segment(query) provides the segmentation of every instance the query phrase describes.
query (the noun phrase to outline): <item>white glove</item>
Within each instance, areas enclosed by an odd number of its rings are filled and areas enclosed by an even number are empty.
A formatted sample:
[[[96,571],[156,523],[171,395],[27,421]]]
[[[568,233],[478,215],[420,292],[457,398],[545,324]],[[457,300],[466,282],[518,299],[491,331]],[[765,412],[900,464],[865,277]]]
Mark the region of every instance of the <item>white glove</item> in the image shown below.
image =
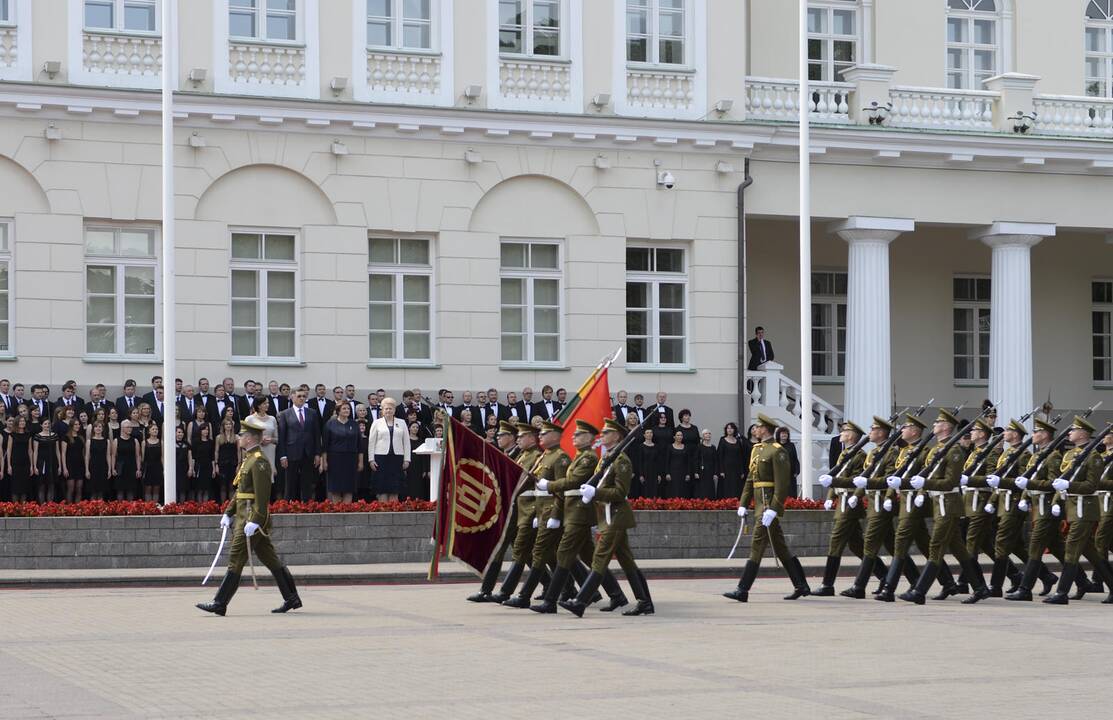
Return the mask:
[[[910,479],[910,484],[913,489],[918,490],[922,489],[925,483],[925,479],[921,476],[917,475]]]
[[[224,529],[232,526],[233,520],[232,516],[224,514],[220,521],[220,528]]]
[[[591,532],[593,535],[599,533],[599,527],[597,526],[592,526],[591,528]]]
[[[1029,482],[1028,478],[1024,476],[1020,476],[1015,479],[1014,483],[1018,489],[1022,490],[1026,489]]]
[[[585,504],[590,504],[595,496],[597,489],[594,485],[586,484],[581,485],[582,501]]]
[[[887,478],[886,483],[888,487],[895,490],[900,489],[901,483],[901,477],[894,475]]]
[[[1055,490],[1062,492],[1067,490],[1070,485],[1070,481],[1064,477],[1060,477],[1053,481],[1052,485]]]
[[[920,494],[915,496],[914,501],[914,505],[918,508],[923,506],[925,501],[924,495]]]
[[[820,485],[825,488],[829,488],[833,481],[833,477],[829,474],[823,474],[818,479]]]
[[[1051,507],[1051,512],[1054,517],[1059,517],[1062,512],[1060,505],[1056,504]]]
[[[1017,507],[1020,511],[1024,512],[1028,511],[1030,506],[1027,500],[1022,499],[1018,502]]]
[[[538,490],[544,491],[548,490],[549,481],[546,479],[541,479],[536,482],[536,486]]]
[[[741,506],[737,508],[737,513],[740,518],[745,518],[748,512],[748,507]]]
[[[963,473],[960,478],[960,487],[967,487],[969,483],[969,476]]]
[[[532,523],[532,527],[536,530],[539,526],[539,519],[536,517],[534,517]]]
[[[848,507],[852,509],[857,507],[859,500],[857,496],[852,495],[847,498]]]
[[[991,503],[987,503],[984,507],[984,512],[988,514],[994,514],[996,509],[995,504]]]
[[[770,508],[767,508],[762,515],[761,521],[763,526],[769,527],[772,523],[777,517],[776,511]]]
[[[830,511],[834,507],[834,503],[832,499],[827,499],[823,504],[824,510]]]
[[[992,474],[986,476],[986,482],[988,486],[995,489],[999,487],[1000,481],[1000,477],[996,475]]]
[[[893,504],[891,499],[887,498],[882,503],[883,509],[887,512],[891,512],[893,508]]]
[[[561,521],[556,518],[549,518],[546,524],[546,528],[552,530],[559,529],[561,525]]]
[[[259,524],[252,522],[247,522],[244,528],[245,535],[249,537],[253,536],[260,528]]]
[[[853,479],[852,483],[854,487],[860,489],[864,489],[867,485],[868,481],[865,476],[858,476]]]

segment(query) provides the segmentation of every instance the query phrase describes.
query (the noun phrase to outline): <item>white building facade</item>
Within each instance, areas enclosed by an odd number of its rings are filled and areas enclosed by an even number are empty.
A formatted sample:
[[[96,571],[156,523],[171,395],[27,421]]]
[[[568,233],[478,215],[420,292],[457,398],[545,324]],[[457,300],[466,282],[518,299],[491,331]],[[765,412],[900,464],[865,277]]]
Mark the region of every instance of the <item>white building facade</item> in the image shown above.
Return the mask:
[[[356,384],[359,388],[576,386],[601,357],[624,345],[611,388],[670,393],[670,405],[694,407],[702,426],[737,418],[740,350],[754,325],[764,325],[785,371],[757,374],[758,400],[790,418],[798,371],[796,3],[785,0],[193,0],[180,3],[175,164],[178,376]],[[938,406],[993,398],[1017,416],[1046,399],[1069,411],[1103,400],[1113,410],[1113,208],[1113,7],[1104,0],[814,0],[809,11],[812,92],[813,356],[819,430],[844,414],[856,421],[934,397]],[[140,0],[0,0],[0,374],[29,383],[144,381],[160,364],[160,2]],[[739,238],[739,188],[747,162],[754,183],[744,191],[745,243]]]

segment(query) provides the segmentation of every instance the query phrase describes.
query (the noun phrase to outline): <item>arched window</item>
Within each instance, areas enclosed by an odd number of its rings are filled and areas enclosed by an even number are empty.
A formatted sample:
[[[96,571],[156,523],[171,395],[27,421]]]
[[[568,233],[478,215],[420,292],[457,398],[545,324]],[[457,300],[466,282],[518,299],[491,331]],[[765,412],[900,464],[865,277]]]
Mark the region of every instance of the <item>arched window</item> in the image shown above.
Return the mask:
[[[1113,96],[1113,0],[1089,0],[1086,8],[1085,31],[1085,91],[1088,96],[1103,97]]]
[[[999,73],[1002,65],[1000,43],[1002,32],[1001,12],[1002,0],[948,0],[946,58],[947,87],[955,89],[983,90],[983,81]]]
[[[857,0],[811,0],[808,9],[808,37],[809,81],[843,81],[843,73],[851,67],[861,62],[860,31],[862,20]]]

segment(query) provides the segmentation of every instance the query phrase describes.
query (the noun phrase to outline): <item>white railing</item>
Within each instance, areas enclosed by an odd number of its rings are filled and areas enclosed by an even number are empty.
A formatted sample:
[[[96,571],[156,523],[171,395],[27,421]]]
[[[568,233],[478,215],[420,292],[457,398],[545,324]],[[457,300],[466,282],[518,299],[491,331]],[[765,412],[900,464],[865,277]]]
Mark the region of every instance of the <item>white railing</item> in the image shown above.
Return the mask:
[[[295,87],[302,85],[305,81],[305,69],[306,55],[304,47],[257,43],[231,42],[229,46],[229,76],[234,83],[243,83],[253,85]]]
[[[993,109],[1000,93],[985,91],[961,90],[949,90],[933,88],[893,87],[890,92],[892,107],[887,124],[896,127],[931,128],[963,130],[993,130]]]
[[[15,67],[18,61],[19,51],[17,37],[17,28],[9,26],[0,27],[0,68],[8,68]]]
[[[367,83],[371,92],[421,96],[435,96],[441,91],[441,56],[435,55],[396,53],[380,51],[367,51]]]
[[[746,82],[746,105],[747,117],[751,119],[795,121],[799,115],[798,95],[800,90],[797,81],[755,77],[747,77]],[[839,123],[849,123],[850,95],[855,88],[854,84],[833,82],[812,82],[808,84],[811,91],[810,108],[812,119],[820,122]]]
[[[690,109],[694,99],[693,73],[689,71],[680,71],[651,68],[627,68],[627,102],[631,107],[642,108],[654,108],[684,110]]]
[[[1107,137],[1113,135],[1113,100],[1106,98],[1044,95],[1034,98],[1033,105],[1036,116],[1034,127],[1035,133],[1050,134]]]
[[[160,37],[126,35],[90,32],[86,31],[83,36],[82,61],[84,69],[90,73],[123,77],[144,77],[151,78],[160,76],[162,61],[162,42]]]
[[[795,432],[800,432],[805,421],[804,409],[799,399],[802,394],[802,389],[799,384],[785,376],[781,371],[781,366],[776,363],[766,363],[765,369],[746,372],[746,379],[753,382],[751,401],[755,412],[764,412],[773,419],[786,421],[785,425]],[[821,398],[813,395],[811,407],[807,409],[807,420],[811,425],[815,433],[828,435],[836,433],[843,417],[842,411]]]
[[[504,97],[522,100],[567,101],[571,94],[571,66],[567,63],[560,63],[532,60],[499,59],[500,94]]]

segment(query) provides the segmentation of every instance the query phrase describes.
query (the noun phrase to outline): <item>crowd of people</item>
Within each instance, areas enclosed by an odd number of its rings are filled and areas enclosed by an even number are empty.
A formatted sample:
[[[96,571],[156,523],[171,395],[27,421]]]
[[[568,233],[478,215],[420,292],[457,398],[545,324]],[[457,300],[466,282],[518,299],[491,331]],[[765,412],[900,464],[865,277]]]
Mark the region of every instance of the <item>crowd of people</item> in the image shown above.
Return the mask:
[[[442,415],[453,417],[495,445],[500,421],[540,424],[557,416],[568,401],[567,390],[545,385],[536,398],[532,388],[501,393],[493,388],[457,393],[443,388],[431,399],[418,388],[403,391],[397,400],[380,388],[359,399],[354,384],[332,387],[245,380],[239,388],[231,377],[214,384],[201,377],[195,385],[176,379],[173,397],[167,402],[161,377],[154,376],[146,393],[130,378],[114,400],[103,383],[94,384],[82,398],[75,381],[67,381],[53,400],[47,384],[26,385],[0,378],[0,501],[72,502],[82,500],[149,500],[163,503],[163,442],[174,442],[178,500],[227,500],[241,455],[235,440],[242,421],[254,413],[266,426],[262,447],[275,470],[274,497],[295,500],[400,500],[429,498],[429,457],[412,452],[428,438],[440,436]],[[742,435],[735,423],[727,423],[717,439],[711,429],[697,427],[688,408],[674,413],[662,391],[647,405],[645,395],[618,391],[613,398],[614,418],[632,430],[653,414],[658,419],[626,450],[635,467],[631,497],[666,498],[737,498],[747,475],[753,427]],[[161,430],[168,410],[174,412],[174,438],[164,438]]]

